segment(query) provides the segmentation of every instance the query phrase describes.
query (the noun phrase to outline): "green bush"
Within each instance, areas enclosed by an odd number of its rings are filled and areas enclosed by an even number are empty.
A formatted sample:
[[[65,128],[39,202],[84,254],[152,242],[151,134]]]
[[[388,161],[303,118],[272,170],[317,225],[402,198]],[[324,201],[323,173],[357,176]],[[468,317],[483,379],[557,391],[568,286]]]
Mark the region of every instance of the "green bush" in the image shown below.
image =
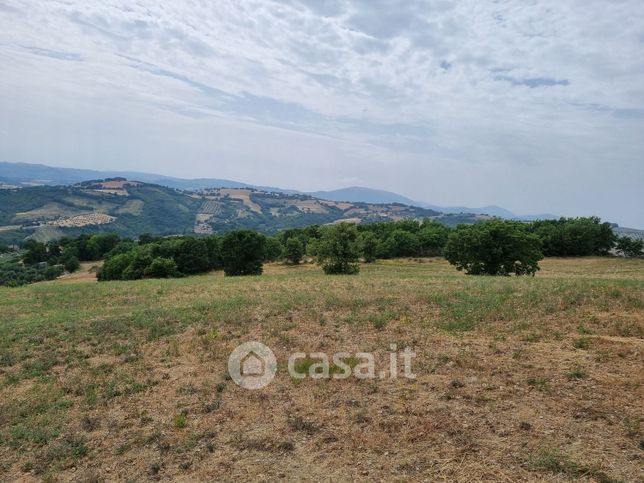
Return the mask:
[[[359,264],[357,263],[361,254],[360,239],[358,231],[354,225],[346,223],[342,223],[325,229],[319,242],[317,249],[318,261],[326,274],[357,274],[359,271]]]
[[[458,269],[472,275],[523,275],[527,274],[534,275],[539,268],[538,261],[544,258],[540,250],[541,242],[537,236],[528,232],[527,227],[519,222],[494,220],[472,225],[461,225],[449,236],[445,251],[445,258]]]
[[[626,236],[622,236],[617,239],[616,251],[623,256],[628,257],[639,257],[644,256],[644,240],[640,239],[636,239]]]
[[[203,239],[191,237],[187,237],[177,242],[174,258],[178,271],[187,275],[206,272],[210,270],[211,266],[209,247]]]
[[[70,255],[63,256],[61,261],[62,261],[65,270],[71,273],[77,271],[80,267],[80,263],[77,257],[73,255],[69,254]]]
[[[276,237],[267,237],[266,241],[265,250],[265,261],[272,262],[278,260],[282,257],[283,251],[283,247],[281,241]]]
[[[159,257],[154,259],[153,259],[152,263],[144,269],[144,276],[152,278],[165,278],[174,277],[178,276],[179,272],[177,268],[177,264],[175,262],[172,258],[165,258]]]
[[[221,250],[224,272],[228,276],[251,275],[260,275],[263,270],[263,261],[265,257],[265,253],[266,237],[256,232],[247,230],[232,231],[223,238],[221,246]]]
[[[389,236],[386,243],[390,257],[409,257],[418,255],[420,246],[418,238],[416,234],[411,232],[400,229],[395,229]]]
[[[368,232],[362,235],[362,255],[366,263],[372,263],[376,261],[378,253],[378,240],[375,234],[370,232]]]
[[[123,280],[125,271],[132,262],[134,256],[133,252],[128,252],[115,255],[105,260],[103,265],[97,274],[97,278],[99,281],[118,280]]]
[[[532,232],[536,234],[542,241],[542,251],[545,256],[560,256],[565,257],[574,256],[607,255],[614,246],[616,238],[609,223],[602,223],[600,219],[595,217],[587,218],[562,218],[558,220],[548,220],[536,221],[529,225]]]
[[[22,257],[23,262],[27,265],[32,265],[46,261],[48,258],[47,247],[45,244],[32,239],[29,239],[24,243],[23,248],[25,251]]]
[[[305,252],[304,245],[300,239],[296,237],[286,239],[286,242],[284,246],[283,255],[287,262],[293,264],[299,264],[303,257]]]
[[[451,231],[447,226],[435,221],[424,221],[417,235],[419,244],[418,249],[422,256],[441,256]]]

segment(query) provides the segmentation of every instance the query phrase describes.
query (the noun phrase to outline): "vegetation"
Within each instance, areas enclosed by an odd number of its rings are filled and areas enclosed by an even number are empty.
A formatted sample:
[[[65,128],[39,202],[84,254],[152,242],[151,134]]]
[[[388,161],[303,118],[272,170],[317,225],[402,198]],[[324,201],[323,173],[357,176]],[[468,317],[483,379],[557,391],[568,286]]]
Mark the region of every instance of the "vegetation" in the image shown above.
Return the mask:
[[[64,273],[64,267],[60,265],[50,265],[45,262],[41,264],[28,265],[24,265],[20,258],[20,254],[9,254],[0,256],[0,286],[16,287],[27,284],[48,280],[52,280],[58,277]]]
[[[110,234],[106,235],[83,235],[75,239],[69,238],[44,243],[31,239],[27,240],[19,252],[8,252],[0,258],[0,285],[11,286],[17,286],[47,280],[52,280],[60,276],[66,271],[72,273],[80,268],[80,260],[85,261],[102,259],[121,240],[117,235]]]
[[[296,237],[292,237],[287,239],[283,251],[283,255],[286,261],[291,264],[296,264],[300,263],[305,253],[304,245],[300,239]]]
[[[223,277],[221,272],[180,278],[95,283],[84,278],[0,290],[0,468],[3,480],[90,481],[107,474],[110,480],[199,480],[216,478],[225,467],[228,479],[260,479],[280,474],[287,480],[326,478],[331,457],[337,480],[355,479],[355,466],[374,480],[401,479],[459,480],[499,478],[510,481],[593,479],[600,481],[637,481],[641,479],[640,440],[644,437],[639,409],[644,308],[644,259],[616,257],[544,258],[538,277],[467,277],[441,258],[381,260],[362,266],[359,276],[329,277],[312,265],[266,264],[262,277]],[[391,344],[414,347],[413,382],[400,377],[404,365],[399,359],[399,379],[293,381],[284,369],[292,352],[321,353],[373,351],[380,370],[388,368]],[[250,392],[237,386],[226,374],[228,356],[233,347],[249,340],[262,341],[276,353],[279,374],[266,389]],[[312,456],[305,470],[293,452]],[[356,461],[354,452],[359,445],[362,460]],[[588,406],[590,396],[601,405]]]
[[[356,274],[360,271],[358,263],[361,251],[359,234],[355,226],[346,223],[342,223],[335,226],[326,228],[323,232],[317,248],[317,254],[318,260],[326,274]]]
[[[527,226],[519,222],[496,220],[473,225],[461,225],[450,235],[445,250],[445,258],[458,269],[472,275],[534,275],[539,268],[538,261],[544,258],[540,250],[541,242],[537,236],[528,232]]]
[[[562,218],[558,220],[550,220],[536,221],[530,224],[531,231],[541,239],[543,254],[547,256],[576,256],[607,255],[617,240],[609,223],[602,223],[600,219],[596,217],[588,218]]]
[[[248,189],[240,190],[231,196],[228,190],[209,190],[207,199],[205,193],[195,193],[144,183],[129,183],[125,180],[117,179],[129,184],[116,195],[112,190],[103,188],[101,181],[91,181],[72,186],[34,187],[0,190],[0,243],[10,244],[23,242],[27,237],[42,236],[41,241],[68,236],[109,232],[124,237],[135,238],[143,232],[164,236],[193,233],[196,221],[203,215],[208,215],[200,222],[207,230],[222,234],[241,229],[253,230],[268,234],[299,227],[330,223],[345,218],[349,211],[366,223],[402,216],[416,218],[442,215],[432,210],[393,204],[375,205],[354,202],[349,205],[322,201],[305,195],[270,193]],[[45,224],[76,216],[84,216],[98,212],[115,218],[108,223],[79,226],[55,226]],[[476,221],[476,215],[470,215],[462,221]]]
[[[256,232],[245,230],[231,232],[224,237],[221,244],[221,255],[223,263],[224,273],[229,276],[248,275],[260,275],[263,270],[262,265],[265,258],[265,253],[266,237]]]
[[[107,254],[104,265],[97,274],[99,280],[103,281],[112,280],[132,280],[147,277],[167,278],[202,273],[221,267],[220,240],[216,237],[199,238],[191,237],[177,237],[161,239],[155,239],[146,237],[137,244],[130,241],[122,241],[118,244]]]
[[[290,264],[299,264],[305,255],[316,258],[326,273],[357,273],[359,259],[369,264],[377,260],[407,257],[445,256],[460,270],[476,275],[535,274],[543,252],[569,255],[589,252],[605,255],[614,248],[618,254],[629,257],[642,256],[644,241],[613,235],[609,225],[596,218],[578,218],[544,222],[525,223],[493,220],[472,225],[461,225],[454,230],[434,220],[405,220],[357,225],[313,226],[288,229],[270,238],[250,230],[233,231],[226,236],[186,236],[164,237],[147,233],[140,235],[138,242],[111,233],[87,234],[43,242],[31,239],[24,242],[19,260],[4,264],[0,278],[4,284],[18,285],[51,277],[64,271],[73,272],[79,268],[80,262],[106,260],[98,273],[99,281],[178,277],[202,273],[223,268],[227,275],[261,274],[263,262],[285,261]],[[56,267],[45,272],[46,266]]]
[[[617,239],[616,247],[616,251],[623,256],[628,257],[640,257],[644,256],[644,240],[632,238],[627,236],[622,236]]]

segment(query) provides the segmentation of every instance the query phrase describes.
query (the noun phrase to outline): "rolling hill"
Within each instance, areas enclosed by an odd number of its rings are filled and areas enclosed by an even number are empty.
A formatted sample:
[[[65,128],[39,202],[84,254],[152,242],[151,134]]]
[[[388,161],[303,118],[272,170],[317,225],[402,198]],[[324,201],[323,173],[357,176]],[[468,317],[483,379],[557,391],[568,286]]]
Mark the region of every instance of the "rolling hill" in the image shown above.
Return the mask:
[[[234,229],[247,228],[270,234],[283,229],[342,221],[371,222],[412,218],[434,218],[451,225],[461,222],[472,222],[480,218],[473,215],[445,215],[433,210],[396,203],[378,204],[358,202],[342,202],[325,200],[302,194],[290,194],[234,187],[187,191],[121,178],[96,181],[87,181],[69,186],[36,186],[0,190],[0,243],[17,243],[29,237],[44,240],[83,233],[114,232],[124,236],[137,236],[143,233],[162,235],[223,233]]]
[[[552,214],[518,215],[504,208],[493,205],[476,208],[461,206],[442,206],[412,199],[393,192],[363,187],[350,187],[327,191],[304,192],[276,187],[254,185],[231,180],[215,178],[206,178],[186,179],[147,173],[123,171],[103,171],[54,167],[38,164],[0,162],[0,187],[21,187],[45,185],[69,185],[89,180],[121,177],[183,190],[198,190],[210,188],[250,188],[263,191],[290,194],[304,194],[326,200],[341,202],[355,202],[381,204],[399,203],[412,206],[416,206],[444,213],[456,214],[467,213],[528,221],[539,219],[559,218]]]

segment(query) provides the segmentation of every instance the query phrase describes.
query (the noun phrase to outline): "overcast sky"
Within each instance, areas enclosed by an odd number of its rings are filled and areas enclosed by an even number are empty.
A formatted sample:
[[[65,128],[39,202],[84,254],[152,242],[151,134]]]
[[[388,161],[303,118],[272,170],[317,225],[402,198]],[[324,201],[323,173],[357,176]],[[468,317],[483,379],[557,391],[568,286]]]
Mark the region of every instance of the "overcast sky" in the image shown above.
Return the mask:
[[[354,185],[385,189],[435,204],[479,206],[497,204],[521,214],[597,215],[626,226],[644,227],[644,0],[359,0],[102,1],[0,0],[0,160],[86,168],[139,170],[183,177],[215,177],[302,190],[331,189]]]

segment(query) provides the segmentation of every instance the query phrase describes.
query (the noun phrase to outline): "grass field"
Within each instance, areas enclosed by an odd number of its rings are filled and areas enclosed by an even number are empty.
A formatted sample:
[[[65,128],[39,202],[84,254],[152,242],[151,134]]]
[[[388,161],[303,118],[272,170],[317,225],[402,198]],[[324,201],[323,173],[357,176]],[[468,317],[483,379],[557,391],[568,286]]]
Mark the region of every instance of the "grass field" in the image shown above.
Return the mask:
[[[140,481],[150,479],[214,480],[429,481],[537,480],[644,481],[644,438],[641,425],[644,415],[644,260],[591,258],[544,260],[536,278],[465,277],[441,259],[378,262],[363,268],[359,276],[324,276],[318,267],[269,265],[261,278],[225,278],[218,274],[181,279],[96,283],[86,275],[14,289],[0,288],[0,480]],[[415,348],[414,379],[292,380],[283,368],[291,352],[373,352],[378,360],[387,360],[390,344]],[[227,358],[235,346],[251,339],[271,346],[278,359],[278,376],[268,387],[253,392],[240,387],[227,377]]]

